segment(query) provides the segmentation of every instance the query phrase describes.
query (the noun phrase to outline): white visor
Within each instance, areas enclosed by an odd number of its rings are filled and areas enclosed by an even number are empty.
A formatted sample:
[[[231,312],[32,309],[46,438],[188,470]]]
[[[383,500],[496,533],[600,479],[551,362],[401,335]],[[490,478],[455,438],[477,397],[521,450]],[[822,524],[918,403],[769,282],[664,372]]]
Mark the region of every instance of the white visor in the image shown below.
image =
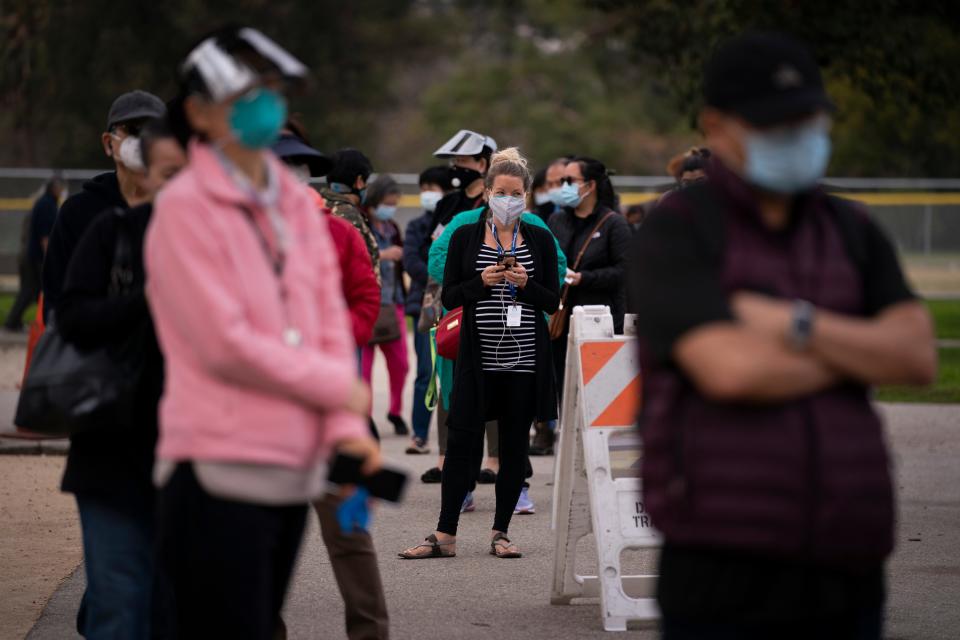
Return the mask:
[[[276,66],[282,75],[289,79],[302,79],[307,76],[308,70],[306,66],[272,40],[256,29],[244,28],[239,31],[239,37],[247,43],[264,58]]]
[[[440,158],[450,158],[458,156],[473,156],[481,154],[486,146],[493,151],[497,151],[497,144],[493,138],[468,130],[461,130],[434,152],[434,156]]]
[[[216,36],[205,40],[188,55],[181,68],[182,73],[186,74],[195,69],[213,100],[219,102],[244,92],[256,84],[260,77],[258,72],[231,55],[218,44]],[[245,42],[266,60],[276,67],[284,77],[292,79],[303,79],[307,74],[308,70],[302,63],[256,29],[244,28],[238,32],[237,37]]]

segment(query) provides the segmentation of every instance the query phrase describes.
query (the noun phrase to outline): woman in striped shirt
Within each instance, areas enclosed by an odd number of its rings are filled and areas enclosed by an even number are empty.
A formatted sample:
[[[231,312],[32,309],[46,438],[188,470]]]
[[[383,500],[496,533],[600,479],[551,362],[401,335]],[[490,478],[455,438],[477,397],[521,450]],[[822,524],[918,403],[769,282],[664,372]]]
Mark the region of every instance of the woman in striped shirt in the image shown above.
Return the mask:
[[[460,508],[470,485],[471,472],[483,443],[483,423],[491,419],[498,422],[500,445],[500,470],[496,486],[496,507],[490,554],[503,558],[521,557],[520,550],[506,535],[524,480],[530,423],[555,418],[558,412],[546,316],[558,308],[557,253],[553,237],[547,230],[520,221],[531,179],[526,162],[513,147],[493,155],[485,183],[488,208],[477,223],[461,227],[451,237],[443,280],[442,301],[445,308],[463,307],[460,342],[448,421],[449,435],[442,479],[442,502],[438,528],[423,543],[401,552],[402,558],[454,557]]]

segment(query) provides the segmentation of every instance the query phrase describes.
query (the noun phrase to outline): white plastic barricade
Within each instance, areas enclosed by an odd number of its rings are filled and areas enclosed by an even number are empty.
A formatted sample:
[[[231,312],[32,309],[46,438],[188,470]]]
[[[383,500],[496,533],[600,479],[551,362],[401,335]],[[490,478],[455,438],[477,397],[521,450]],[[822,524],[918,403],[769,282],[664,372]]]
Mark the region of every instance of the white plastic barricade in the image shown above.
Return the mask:
[[[656,575],[621,575],[621,553],[627,549],[638,549],[652,560],[661,541],[644,509],[639,476],[641,445],[634,423],[640,400],[640,376],[634,336],[614,336],[612,317],[607,306],[576,307],[572,312],[554,483],[553,519],[555,550],[551,604],[570,604],[574,598],[600,598],[604,628],[609,631],[626,631],[628,621],[654,621],[660,617],[655,598]],[[596,537],[598,576],[578,576],[575,570],[577,542],[592,531]],[[632,328],[632,317],[626,323]]]

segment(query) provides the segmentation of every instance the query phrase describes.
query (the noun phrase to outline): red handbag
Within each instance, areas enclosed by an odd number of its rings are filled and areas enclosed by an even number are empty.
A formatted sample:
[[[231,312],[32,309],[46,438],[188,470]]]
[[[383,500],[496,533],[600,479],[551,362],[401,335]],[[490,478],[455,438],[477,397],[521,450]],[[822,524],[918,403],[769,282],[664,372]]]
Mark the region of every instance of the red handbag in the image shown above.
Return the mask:
[[[459,307],[454,309],[441,318],[438,324],[436,333],[437,353],[441,356],[451,360],[455,360],[458,354],[460,342],[460,335],[462,320],[463,308]]]

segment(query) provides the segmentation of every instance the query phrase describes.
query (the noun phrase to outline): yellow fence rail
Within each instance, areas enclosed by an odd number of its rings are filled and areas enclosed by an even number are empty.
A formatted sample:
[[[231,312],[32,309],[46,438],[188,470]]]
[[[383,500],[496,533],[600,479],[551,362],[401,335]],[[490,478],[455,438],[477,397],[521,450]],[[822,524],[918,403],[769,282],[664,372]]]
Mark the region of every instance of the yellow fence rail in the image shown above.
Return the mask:
[[[837,192],[836,195],[872,206],[935,206],[960,205],[960,192]],[[0,198],[0,212],[22,212],[32,209],[33,200],[29,198]],[[654,201],[660,197],[661,193],[647,192],[621,192],[620,196],[622,205],[643,204]],[[400,208],[420,208],[419,195],[407,194],[401,197],[399,204]]]

